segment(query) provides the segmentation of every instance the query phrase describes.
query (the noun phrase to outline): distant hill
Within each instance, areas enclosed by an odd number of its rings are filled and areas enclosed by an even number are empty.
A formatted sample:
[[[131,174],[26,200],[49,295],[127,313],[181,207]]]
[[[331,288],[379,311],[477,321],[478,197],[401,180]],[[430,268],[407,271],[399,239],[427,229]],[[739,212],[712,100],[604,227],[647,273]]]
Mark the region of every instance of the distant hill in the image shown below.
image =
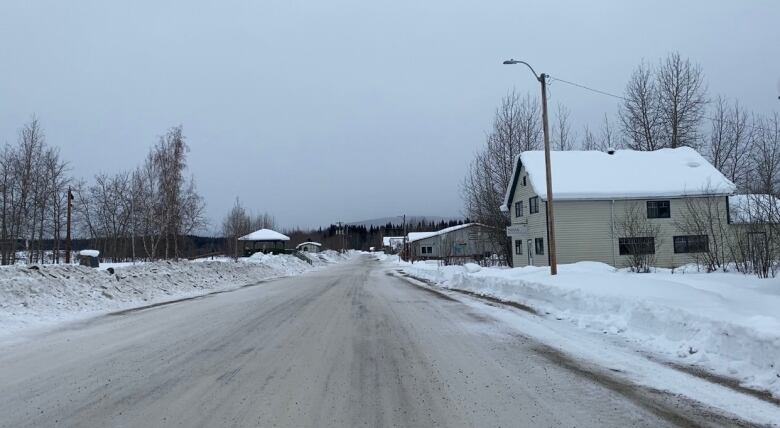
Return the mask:
[[[366,220],[347,223],[348,225],[369,227],[374,226],[374,227],[383,226],[390,222],[395,225],[399,225],[403,224],[403,216],[395,216],[391,217],[388,217]],[[427,222],[432,222],[437,223],[442,221],[459,220],[463,220],[462,217],[427,216],[426,216],[407,216],[406,219],[407,224],[415,224],[422,221]]]

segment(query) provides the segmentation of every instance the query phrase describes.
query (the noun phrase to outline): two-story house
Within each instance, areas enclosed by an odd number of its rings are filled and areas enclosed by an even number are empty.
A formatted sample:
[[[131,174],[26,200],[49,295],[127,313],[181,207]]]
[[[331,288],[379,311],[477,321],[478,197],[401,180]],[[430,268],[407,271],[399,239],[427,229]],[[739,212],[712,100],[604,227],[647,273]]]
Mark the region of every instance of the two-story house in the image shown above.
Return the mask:
[[[691,210],[693,198],[710,198],[708,206],[715,206],[724,223],[728,223],[728,196],[735,192],[735,185],[693,149],[685,147],[645,152],[628,150],[590,151],[551,151],[552,187],[554,205],[557,261],[562,264],[583,261],[599,261],[618,267],[628,266],[631,252],[644,251],[653,254],[655,266],[672,267],[691,262],[697,253],[709,248],[709,237],[705,233],[692,234],[681,225]],[[511,182],[506,193],[503,209],[510,212],[513,266],[549,265],[546,177],[544,151],[525,151],[517,157]],[[655,236],[628,236],[627,216],[638,214],[638,219],[656,230]]]

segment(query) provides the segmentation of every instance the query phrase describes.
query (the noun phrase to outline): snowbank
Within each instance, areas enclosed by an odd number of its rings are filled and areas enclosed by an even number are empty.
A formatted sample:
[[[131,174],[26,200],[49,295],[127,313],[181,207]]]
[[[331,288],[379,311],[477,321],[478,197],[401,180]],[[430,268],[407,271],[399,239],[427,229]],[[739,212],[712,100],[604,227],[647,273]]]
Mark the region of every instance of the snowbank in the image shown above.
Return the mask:
[[[28,327],[48,325],[67,320],[79,319],[102,313],[235,288],[265,279],[298,274],[329,264],[346,260],[350,256],[326,251],[309,263],[293,256],[256,254],[237,263],[231,259],[205,260],[172,262],[168,261],[132,264],[112,264],[113,274],[106,270],[109,266],[101,266],[100,270],[76,265],[45,265],[35,268],[24,266],[9,266],[0,268],[0,337]]]
[[[759,279],[734,273],[706,273],[661,271],[649,274],[617,272],[611,267],[602,263],[586,262],[559,266],[559,275],[551,277],[548,268],[533,267],[510,269],[451,266],[441,267],[434,263],[401,264],[409,274],[439,283],[443,287],[464,290],[526,305],[546,316],[569,321],[578,327],[626,338],[642,351],[676,363],[694,365],[720,375],[738,379],[743,386],[770,391],[776,397],[780,397],[780,279]]]

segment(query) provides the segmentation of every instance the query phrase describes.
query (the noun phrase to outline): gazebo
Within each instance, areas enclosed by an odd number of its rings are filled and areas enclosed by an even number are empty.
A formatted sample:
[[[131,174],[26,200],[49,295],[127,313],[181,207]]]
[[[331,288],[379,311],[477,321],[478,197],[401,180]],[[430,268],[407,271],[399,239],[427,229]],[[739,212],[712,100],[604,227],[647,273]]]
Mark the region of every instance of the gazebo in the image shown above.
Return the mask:
[[[288,236],[269,229],[260,229],[237,239],[240,243],[241,249],[244,256],[249,256],[258,251],[266,253],[269,252],[275,253],[280,252],[284,252],[285,248],[285,243],[291,239]],[[239,245],[236,246],[238,254]]]

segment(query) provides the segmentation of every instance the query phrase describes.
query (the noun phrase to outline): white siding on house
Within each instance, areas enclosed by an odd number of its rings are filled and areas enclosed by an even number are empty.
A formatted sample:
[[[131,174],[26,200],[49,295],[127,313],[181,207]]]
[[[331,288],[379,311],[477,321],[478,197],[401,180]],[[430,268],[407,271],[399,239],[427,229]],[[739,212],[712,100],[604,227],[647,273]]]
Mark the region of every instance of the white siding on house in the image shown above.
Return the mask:
[[[558,263],[562,264],[583,261],[599,261],[618,267],[627,267],[628,256],[619,256],[619,238],[624,237],[618,227],[621,219],[633,204],[638,204],[639,212],[646,215],[646,206],[648,199],[623,200],[567,200],[555,202],[556,249]],[[524,168],[520,168],[516,189],[512,197],[510,209],[511,223],[527,225],[528,235],[521,237],[513,237],[512,253],[514,266],[527,266],[529,261],[528,254],[530,238],[533,265],[540,266],[548,265],[549,250],[547,237],[546,204],[540,200],[538,214],[529,214],[529,198],[536,196],[530,185],[523,186]],[[658,219],[648,219],[648,221],[659,226],[659,233],[656,239],[656,248],[655,265],[662,267],[674,267],[695,261],[696,254],[674,254],[673,236],[688,235],[681,227],[681,223],[687,215],[689,203],[703,202],[707,197],[695,198],[662,198],[649,200],[670,200],[670,218]],[[727,224],[727,197],[711,197],[723,217],[721,221]],[[535,255],[533,242],[536,238],[544,238],[544,256]],[[514,203],[523,200],[523,216],[517,218]],[[522,255],[516,254],[515,241],[522,238],[524,242]]]

